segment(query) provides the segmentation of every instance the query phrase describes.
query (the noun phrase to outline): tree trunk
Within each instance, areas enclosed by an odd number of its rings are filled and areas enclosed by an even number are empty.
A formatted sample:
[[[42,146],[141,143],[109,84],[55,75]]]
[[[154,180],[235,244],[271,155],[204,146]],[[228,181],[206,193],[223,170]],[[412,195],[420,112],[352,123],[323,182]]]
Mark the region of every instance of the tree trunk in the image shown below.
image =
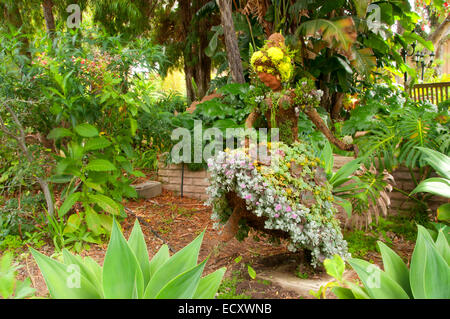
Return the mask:
[[[54,37],[54,33],[56,29],[55,24],[55,22],[52,10],[53,6],[53,4],[52,0],[44,0],[42,4],[44,17],[46,24],[47,32],[50,36],[52,38]]]
[[[179,1],[183,34],[183,38],[186,42],[186,46],[183,52],[185,79],[188,104],[203,97],[207,92],[211,78],[211,59],[204,53],[208,43],[207,33],[209,30],[208,22],[204,20],[193,23],[192,21],[195,14],[206,1],[204,0],[195,0],[193,1]],[[196,37],[195,41],[190,41],[188,36]],[[193,79],[197,90],[195,90],[192,81]]]
[[[441,41],[443,37],[447,34],[450,27],[450,13],[443,22],[437,27],[435,31],[431,34],[430,35],[428,39],[429,40],[432,42],[436,49],[437,44]]]
[[[337,92],[333,94],[332,99],[333,103],[332,103],[330,116],[332,120],[334,120],[338,118],[341,110],[343,101],[344,93],[340,92]]]
[[[232,17],[232,5],[231,0],[217,0],[217,3],[220,9],[221,15],[221,22],[223,29],[224,33],[227,56],[233,82],[238,83],[245,83],[239,48],[235,30]]]

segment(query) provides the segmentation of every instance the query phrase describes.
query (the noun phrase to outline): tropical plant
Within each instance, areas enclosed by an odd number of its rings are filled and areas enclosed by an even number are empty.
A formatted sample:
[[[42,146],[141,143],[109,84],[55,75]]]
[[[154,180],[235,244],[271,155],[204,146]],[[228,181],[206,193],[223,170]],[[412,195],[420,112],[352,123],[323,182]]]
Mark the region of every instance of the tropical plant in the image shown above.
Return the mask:
[[[327,178],[333,189],[333,196],[336,204],[340,205],[347,213],[349,223],[355,224],[360,228],[364,223],[366,227],[372,222],[372,215],[374,215],[377,222],[381,211],[384,216],[386,216],[390,202],[387,192],[392,190],[392,186],[388,182],[389,180],[393,181],[393,177],[385,171],[380,175],[372,165],[371,170],[367,170],[362,163],[366,159],[363,157],[357,158],[345,164],[335,172],[332,171],[334,160],[331,144],[326,140],[323,148],[319,151],[317,144],[313,142],[319,157],[324,164],[325,171]]]
[[[167,299],[214,298],[225,272],[225,267],[201,278],[207,259],[197,265],[197,261],[204,234],[202,233],[188,245],[170,257],[168,245],[163,245],[150,261],[144,237],[137,219],[127,242],[124,237],[117,222],[113,222],[111,237],[102,267],[89,257],[84,258],[71,254],[68,250],[63,250],[63,262],[52,259],[31,248],[31,251],[43,275],[52,298],[63,299],[67,298],[84,299],[112,298],[117,299]]]
[[[425,155],[415,147],[427,147],[447,154],[450,149],[449,137],[450,131],[448,124],[449,113],[447,107],[438,108],[434,105],[427,102],[416,102],[412,100],[402,91],[397,87],[384,85],[376,85],[371,89],[366,91],[359,102],[360,106],[354,109],[349,119],[343,126],[343,135],[353,135],[358,131],[366,131],[365,135],[355,139],[362,153],[368,155],[368,160],[378,167],[392,170],[402,164],[410,168],[421,168],[426,166]]]
[[[411,260],[409,270],[399,255],[379,240],[378,245],[382,256],[384,272],[377,266],[361,259],[347,259],[350,266],[356,271],[363,286],[358,285],[343,278],[345,267],[344,261],[337,255],[330,259],[324,261],[326,272],[337,280],[321,287],[318,292],[310,292],[317,297],[324,296],[329,288],[340,299],[406,299],[410,298],[417,299],[450,299],[450,248],[448,238],[449,227],[444,226],[439,229],[436,241],[434,241],[427,229],[418,224],[418,236]]]
[[[17,271],[20,267],[13,264],[13,255],[10,253],[6,253],[1,257],[0,262],[0,297],[7,299],[22,299],[33,296],[35,292],[35,289],[31,287],[31,282],[30,278],[27,278],[23,281],[17,280],[16,275],[17,275]]]
[[[422,181],[411,193],[412,194],[420,192],[425,192],[444,197],[450,198],[450,158],[444,154],[428,148],[417,147],[421,152],[425,154],[425,161],[442,177],[433,177]],[[437,217],[439,221],[450,222],[450,203],[444,203],[437,210]]]

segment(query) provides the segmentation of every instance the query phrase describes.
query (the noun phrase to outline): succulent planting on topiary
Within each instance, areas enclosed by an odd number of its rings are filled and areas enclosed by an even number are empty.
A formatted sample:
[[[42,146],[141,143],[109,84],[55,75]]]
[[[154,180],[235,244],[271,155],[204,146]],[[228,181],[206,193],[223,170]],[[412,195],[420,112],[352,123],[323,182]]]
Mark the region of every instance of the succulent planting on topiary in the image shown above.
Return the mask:
[[[234,193],[245,202],[247,211],[265,220],[264,227],[261,231],[270,230],[282,231],[287,234],[290,250],[307,249],[312,252],[312,265],[316,267],[326,258],[330,258],[336,253],[344,258],[348,257],[347,245],[342,236],[338,221],[334,217],[336,210],[333,204],[332,188],[327,180],[319,159],[315,157],[311,147],[302,142],[296,142],[291,146],[281,143],[269,144],[269,156],[256,160],[253,155],[256,145],[251,145],[249,149],[226,150],[208,161],[208,165],[211,176],[210,180],[211,184],[207,191],[210,197],[208,202],[213,208],[212,218],[217,221],[216,226],[226,223],[231,215],[234,208],[227,198],[227,194]],[[240,223],[240,228],[246,224]],[[240,235],[244,232],[241,228]]]

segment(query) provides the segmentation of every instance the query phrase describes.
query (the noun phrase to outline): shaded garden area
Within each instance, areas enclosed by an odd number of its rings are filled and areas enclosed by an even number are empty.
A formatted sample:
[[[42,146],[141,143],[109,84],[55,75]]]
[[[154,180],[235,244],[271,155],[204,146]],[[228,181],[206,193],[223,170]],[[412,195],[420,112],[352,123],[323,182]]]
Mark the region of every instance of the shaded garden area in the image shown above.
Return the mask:
[[[449,8],[446,1],[290,1],[286,0],[210,1],[203,0],[185,1],[0,1],[0,117],[0,296],[4,298],[291,299],[333,298],[348,299],[449,298],[450,142],[448,74],[441,72],[450,61],[443,51],[450,34]],[[151,180],[152,190],[145,194],[140,187]]]

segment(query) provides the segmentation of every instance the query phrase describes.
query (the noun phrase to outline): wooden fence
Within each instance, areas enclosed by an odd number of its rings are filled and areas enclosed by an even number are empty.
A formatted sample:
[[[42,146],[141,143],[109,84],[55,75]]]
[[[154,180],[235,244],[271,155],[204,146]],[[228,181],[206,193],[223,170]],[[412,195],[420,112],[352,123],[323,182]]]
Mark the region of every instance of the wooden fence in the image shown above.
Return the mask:
[[[441,83],[436,83],[418,84],[414,85],[411,91],[411,97],[416,101],[422,101],[427,100],[434,104],[437,104],[444,101],[449,99],[449,92],[450,82],[439,82]]]

